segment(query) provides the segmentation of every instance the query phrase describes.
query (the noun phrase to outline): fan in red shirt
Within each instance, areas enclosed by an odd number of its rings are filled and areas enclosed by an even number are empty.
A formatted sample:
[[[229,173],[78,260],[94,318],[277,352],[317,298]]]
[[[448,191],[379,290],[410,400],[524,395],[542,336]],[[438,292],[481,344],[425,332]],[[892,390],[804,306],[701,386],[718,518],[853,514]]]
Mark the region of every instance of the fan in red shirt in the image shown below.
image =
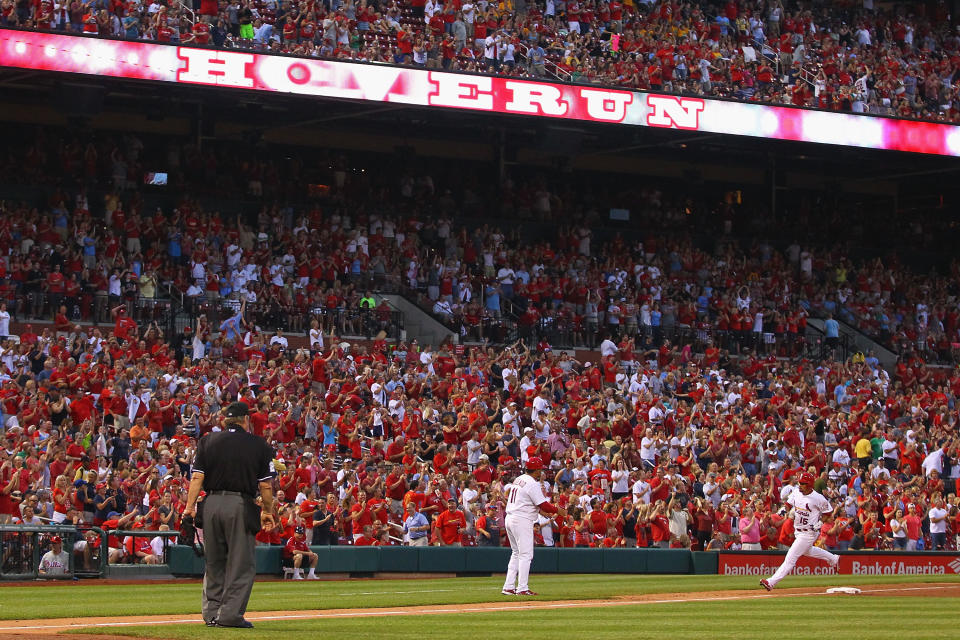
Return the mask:
[[[114,332],[114,336],[119,340],[125,342],[136,337],[137,331],[137,323],[126,315],[125,311],[126,309],[125,305],[120,305],[113,310],[113,313],[116,317]]]
[[[464,515],[461,511],[457,509],[457,501],[451,497],[447,502],[447,510],[441,513],[434,522],[435,529],[439,530],[441,539],[444,545],[453,546],[460,546],[461,542],[461,536],[466,526],[466,520]]]
[[[197,44],[205,45],[210,43],[210,26],[205,20],[201,20],[193,26],[191,41]],[[207,291],[217,291],[219,286],[218,279],[214,273],[207,276]],[[211,285],[216,286],[213,289]]]
[[[651,538],[655,546],[664,549],[669,548],[670,536],[669,525],[669,521],[664,513],[665,505],[662,500],[657,502],[653,510],[647,518],[651,531]]]
[[[367,493],[360,491],[358,502],[351,507],[350,512],[349,519],[352,523],[352,529],[353,539],[355,540],[361,536],[365,525],[372,525],[374,520],[374,515],[367,501]]]
[[[380,542],[374,536],[374,531],[373,526],[367,525],[363,527],[363,532],[354,542],[354,546],[380,546]]]
[[[297,526],[294,531],[294,535],[288,539],[284,547],[283,552],[284,563],[292,563],[294,570],[293,579],[298,580],[304,579],[302,574],[301,567],[305,558],[309,563],[309,571],[306,579],[316,580],[320,578],[315,575],[315,569],[317,564],[318,558],[317,554],[311,551],[306,541],[306,529],[302,526]]]

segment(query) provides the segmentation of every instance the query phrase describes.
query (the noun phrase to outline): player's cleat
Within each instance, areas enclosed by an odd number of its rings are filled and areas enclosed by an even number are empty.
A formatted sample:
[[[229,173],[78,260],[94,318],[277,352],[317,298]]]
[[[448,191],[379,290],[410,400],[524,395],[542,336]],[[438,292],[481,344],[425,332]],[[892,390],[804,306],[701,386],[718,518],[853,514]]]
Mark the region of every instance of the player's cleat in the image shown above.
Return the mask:
[[[512,589],[505,588],[501,590],[502,595],[506,595],[511,596],[516,595],[516,590]]]
[[[759,584],[763,588],[768,591],[772,591],[773,587],[766,579],[762,579]]]
[[[537,596],[538,594],[528,589],[521,591],[517,591],[516,594],[518,596]]]
[[[293,580],[304,580],[304,577],[301,575],[294,575],[293,578]]]
[[[314,574],[315,575],[308,575],[306,579],[309,580],[320,580],[320,577]]]

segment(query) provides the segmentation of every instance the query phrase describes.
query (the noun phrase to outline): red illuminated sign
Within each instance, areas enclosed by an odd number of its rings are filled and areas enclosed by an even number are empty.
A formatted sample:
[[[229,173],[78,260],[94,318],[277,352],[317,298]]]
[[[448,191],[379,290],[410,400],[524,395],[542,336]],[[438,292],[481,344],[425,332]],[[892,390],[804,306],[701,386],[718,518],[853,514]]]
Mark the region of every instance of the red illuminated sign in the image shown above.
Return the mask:
[[[148,80],[186,85],[201,85],[311,96],[460,109],[613,124],[643,126],[942,155],[960,156],[960,126],[713,99],[684,97],[500,77],[441,72],[384,65],[310,59],[245,52],[171,46],[133,41],[115,41],[43,32],[0,30],[0,66]]]

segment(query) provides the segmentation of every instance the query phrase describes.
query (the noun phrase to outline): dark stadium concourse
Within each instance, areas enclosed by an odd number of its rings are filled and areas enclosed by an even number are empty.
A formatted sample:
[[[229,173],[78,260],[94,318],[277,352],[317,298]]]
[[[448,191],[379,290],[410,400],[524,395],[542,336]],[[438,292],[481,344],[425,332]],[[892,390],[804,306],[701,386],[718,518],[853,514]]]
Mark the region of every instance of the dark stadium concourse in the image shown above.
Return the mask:
[[[818,144],[777,141],[727,135],[611,125],[388,104],[158,84],[142,81],[5,69],[0,69],[0,118],[7,123],[28,123],[187,136],[202,144],[206,140],[232,140],[252,144],[285,144],[381,153],[413,153],[424,158],[448,158],[499,163],[504,170],[520,164],[562,170],[593,170],[670,177],[696,181],[727,181],[779,191],[805,188],[906,198],[941,190],[955,182],[943,177],[960,168],[955,159]]]

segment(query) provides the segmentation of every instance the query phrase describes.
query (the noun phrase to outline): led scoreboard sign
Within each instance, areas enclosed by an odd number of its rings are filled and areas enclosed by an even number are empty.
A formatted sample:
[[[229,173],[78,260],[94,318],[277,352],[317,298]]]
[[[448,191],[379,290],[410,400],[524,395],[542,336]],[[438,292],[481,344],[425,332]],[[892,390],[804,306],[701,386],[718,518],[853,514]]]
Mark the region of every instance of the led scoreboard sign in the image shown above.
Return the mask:
[[[42,32],[0,30],[0,66],[269,92],[555,118],[621,125],[642,126],[952,156],[960,156],[960,127],[944,124],[705,98],[682,97],[643,92],[491,76],[443,72],[384,65],[290,57],[231,50],[173,46],[135,41],[104,40]]]

